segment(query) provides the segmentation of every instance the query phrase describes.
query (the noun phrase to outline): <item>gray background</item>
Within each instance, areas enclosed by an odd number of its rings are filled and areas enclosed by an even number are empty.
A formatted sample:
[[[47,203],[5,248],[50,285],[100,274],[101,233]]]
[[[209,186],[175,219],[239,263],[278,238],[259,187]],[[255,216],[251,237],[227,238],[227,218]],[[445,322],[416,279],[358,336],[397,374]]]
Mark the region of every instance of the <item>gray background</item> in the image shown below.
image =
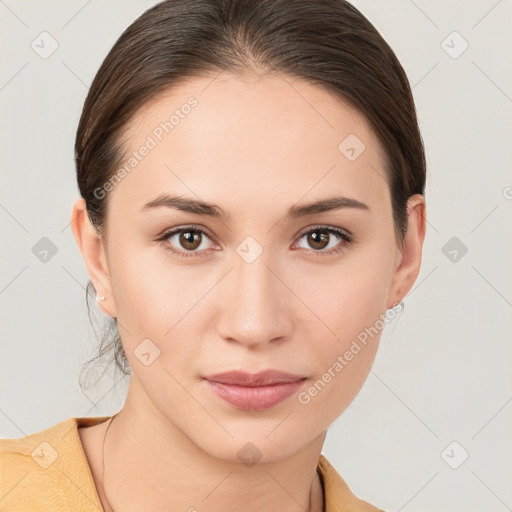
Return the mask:
[[[414,94],[427,154],[428,180],[426,193],[428,222],[421,273],[405,300],[406,310],[385,329],[372,372],[354,402],[329,430],[323,452],[357,495],[389,511],[512,511],[512,375],[511,368],[512,290],[512,149],[512,43],[512,4],[511,0],[438,1],[414,0],[353,0],[354,4],[369,18],[393,48],[407,72]],[[73,144],[80,112],[90,83],[104,57],[122,31],[155,1],[128,0],[48,1],[0,0],[1,61],[0,78],[1,133],[0,250],[1,389],[0,437],[19,437],[47,428],[68,417],[110,415],[122,406],[128,380],[108,371],[97,387],[83,394],[77,382],[82,363],[94,355],[97,343],[88,320],[85,302],[86,269],[69,226],[72,202],[78,197],[73,159]],[[55,53],[44,59],[30,46],[45,30],[59,43]],[[36,257],[34,247],[46,236],[58,251],[45,262]],[[460,56],[465,41],[470,45]]]

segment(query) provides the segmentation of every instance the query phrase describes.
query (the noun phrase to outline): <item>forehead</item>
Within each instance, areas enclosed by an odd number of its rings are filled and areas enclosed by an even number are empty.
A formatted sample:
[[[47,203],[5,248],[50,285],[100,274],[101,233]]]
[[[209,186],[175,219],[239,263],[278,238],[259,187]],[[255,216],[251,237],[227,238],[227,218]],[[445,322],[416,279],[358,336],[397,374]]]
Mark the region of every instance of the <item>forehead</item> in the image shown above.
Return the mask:
[[[308,201],[338,193],[367,202],[376,202],[388,193],[380,143],[364,117],[335,95],[320,87],[303,80],[282,75],[247,76],[242,79],[226,72],[217,75],[190,78],[160,95],[142,107],[126,129],[124,140],[126,177],[117,184],[111,196],[111,201],[125,204],[129,195],[134,206],[140,206],[150,198],[163,192],[182,194],[229,205],[234,209],[247,210],[248,204],[268,208],[268,203],[289,205],[304,199]]]

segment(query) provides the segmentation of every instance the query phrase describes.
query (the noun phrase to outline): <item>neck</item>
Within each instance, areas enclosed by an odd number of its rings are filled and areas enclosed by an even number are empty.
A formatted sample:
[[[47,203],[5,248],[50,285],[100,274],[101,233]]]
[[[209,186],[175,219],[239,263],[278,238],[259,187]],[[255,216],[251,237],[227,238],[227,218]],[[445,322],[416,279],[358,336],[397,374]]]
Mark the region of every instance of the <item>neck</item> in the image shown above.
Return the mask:
[[[324,507],[322,483],[316,469],[326,432],[288,457],[270,462],[257,462],[253,465],[212,455],[202,449],[168,419],[161,416],[155,409],[144,407],[140,399],[144,396],[139,383],[132,377],[125,405],[109,426],[104,445],[104,471],[100,495],[105,512],[149,510],[167,512],[171,503],[172,509],[193,512],[204,509],[214,512],[243,508],[245,512],[268,510],[279,510],[283,512],[322,512]]]

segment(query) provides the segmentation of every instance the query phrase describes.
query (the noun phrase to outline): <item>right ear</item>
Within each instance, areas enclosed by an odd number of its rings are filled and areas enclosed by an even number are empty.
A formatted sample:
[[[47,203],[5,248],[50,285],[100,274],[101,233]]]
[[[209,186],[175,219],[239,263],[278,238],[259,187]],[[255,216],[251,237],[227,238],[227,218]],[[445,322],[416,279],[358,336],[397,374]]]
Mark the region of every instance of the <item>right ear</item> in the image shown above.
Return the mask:
[[[78,198],[73,205],[71,217],[71,226],[74,236],[83,258],[89,275],[98,296],[105,296],[106,300],[96,302],[103,312],[108,315],[115,318],[117,315],[117,311],[112,289],[105,250],[103,241],[92,225],[87,212],[85,200],[82,198]]]

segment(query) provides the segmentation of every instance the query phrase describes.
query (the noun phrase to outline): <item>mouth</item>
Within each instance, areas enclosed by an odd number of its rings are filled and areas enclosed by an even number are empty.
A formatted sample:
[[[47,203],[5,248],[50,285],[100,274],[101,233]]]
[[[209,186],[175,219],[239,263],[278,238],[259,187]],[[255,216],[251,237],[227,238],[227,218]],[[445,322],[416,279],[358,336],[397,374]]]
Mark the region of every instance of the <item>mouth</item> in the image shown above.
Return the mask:
[[[266,370],[255,374],[242,371],[232,371],[208,376],[204,378],[207,387],[224,401],[241,410],[256,411],[268,409],[282,402],[299,390],[308,378],[275,370]]]
[[[291,374],[283,371],[272,369],[268,369],[254,374],[241,370],[229,371],[204,377],[208,381],[241,386],[264,386],[294,382],[307,378],[303,376]]]

